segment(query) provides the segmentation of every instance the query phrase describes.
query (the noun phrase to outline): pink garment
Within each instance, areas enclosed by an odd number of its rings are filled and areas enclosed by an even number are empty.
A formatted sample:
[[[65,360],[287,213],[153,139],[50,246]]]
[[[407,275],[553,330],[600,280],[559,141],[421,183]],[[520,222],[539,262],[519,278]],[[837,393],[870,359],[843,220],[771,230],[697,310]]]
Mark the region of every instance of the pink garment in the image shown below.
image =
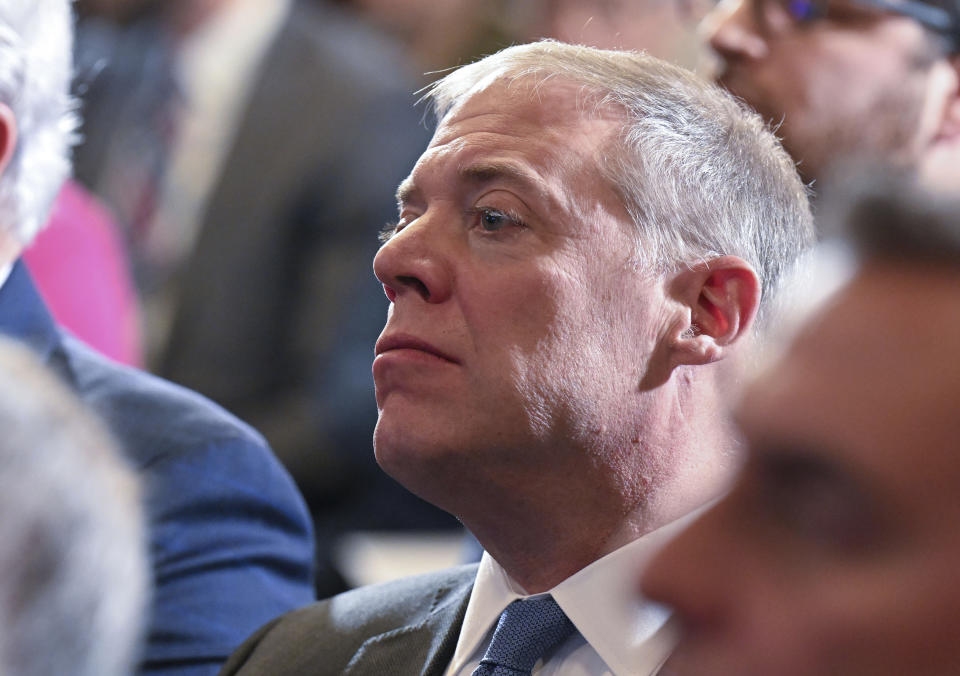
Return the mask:
[[[139,320],[139,305],[130,274],[126,254],[119,237],[117,227],[107,209],[77,183],[67,180],[57,198],[49,223],[22,256],[40,292],[56,321],[94,349],[117,361],[136,366],[142,366],[143,360]]]

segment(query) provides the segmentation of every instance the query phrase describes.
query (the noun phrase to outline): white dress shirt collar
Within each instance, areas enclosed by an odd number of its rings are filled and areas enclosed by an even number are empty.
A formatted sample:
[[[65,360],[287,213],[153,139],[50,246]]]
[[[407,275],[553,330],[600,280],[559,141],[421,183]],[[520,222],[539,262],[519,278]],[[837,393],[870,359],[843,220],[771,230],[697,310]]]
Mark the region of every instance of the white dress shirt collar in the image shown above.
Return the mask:
[[[5,285],[12,271],[14,263],[9,263],[0,267],[0,290]]]
[[[684,518],[646,535],[601,558],[562,582],[549,592],[578,630],[580,635],[615,676],[632,676],[655,673],[673,647],[675,640],[673,627],[666,609],[652,602],[638,600],[634,592],[640,569],[656,550],[688,521]],[[529,596],[488,553],[483,554],[452,662],[446,675],[459,674],[471,659],[477,660],[477,650],[483,645],[503,610],[513,601]]]

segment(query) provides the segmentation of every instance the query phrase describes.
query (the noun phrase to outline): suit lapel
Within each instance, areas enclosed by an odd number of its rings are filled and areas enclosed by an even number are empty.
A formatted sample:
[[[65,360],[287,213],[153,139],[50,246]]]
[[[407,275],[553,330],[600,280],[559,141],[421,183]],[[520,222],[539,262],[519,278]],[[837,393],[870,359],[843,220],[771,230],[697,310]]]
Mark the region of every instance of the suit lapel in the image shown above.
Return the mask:
[[[0,290],[0,332],[29,345],[43,361],[47,361],[59,339],[56,325],[22,261],[17,261]]]
[[[425,619],[371,637],[365,641],[344,671],[345,675],[358,676],[369,674],[421,674],[425,676],[442,676],[453,656],[468,604],[473,582],[473,577],[460,583],[439,590],[434,601],[434,607]]]

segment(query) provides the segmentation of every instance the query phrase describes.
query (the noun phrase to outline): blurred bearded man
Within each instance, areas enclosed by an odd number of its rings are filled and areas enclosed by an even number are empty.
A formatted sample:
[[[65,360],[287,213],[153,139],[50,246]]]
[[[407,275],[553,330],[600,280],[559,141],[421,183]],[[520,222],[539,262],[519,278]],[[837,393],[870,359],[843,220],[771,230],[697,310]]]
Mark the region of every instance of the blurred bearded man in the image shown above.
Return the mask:
[[[880,161],[918,170],[931,185],[948,189],[960,189],[960,58],[960,6],[952,0],[836,0],[725,0],[705,19],[702,31],[718,58],[717,81],[756,109],[778,132],[806,180],[823,180],[837,164]]]

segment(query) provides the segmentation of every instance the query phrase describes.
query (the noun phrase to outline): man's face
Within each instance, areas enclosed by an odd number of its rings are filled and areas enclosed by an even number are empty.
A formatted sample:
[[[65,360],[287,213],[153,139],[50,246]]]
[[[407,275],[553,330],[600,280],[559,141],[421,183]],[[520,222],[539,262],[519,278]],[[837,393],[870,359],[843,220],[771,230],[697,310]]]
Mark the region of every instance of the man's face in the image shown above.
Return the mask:
[[[597,471],[599,480],[614,481],[600,469],[637,439],[637,398],[654,337],[662,331],[663,290],[637,271],[631,261],[636,245],[621,202],[597,172],[597,154],[622,123],[619,116],[582,115],[577,107],[579,88],[553,81],[534,92],[527,86],[497,84],[470,98],[442,122],[430,145],[400,189],[400,219],[395,233],[377,254],[373,266],[392,303],[373,366],[379,415],[374,444],[380,466],[410,489],[445,507],[471,489],[458,481],[504,488],[548,480],[550,472]],[[621,459],[625,472],[637,454]]]
[[[702,25],[703,32],[718,57],[716,80],[756,109],[765,119],[779,126],[778,133],[806,179],[821,178],[835,160],[882,159],[912,164],[936,134],[936,111],[941,89],[931,77],[933,63],[946,67],[946,60],[937,60],[931,39],[917,21],[907,17],[868,8],[854,0],[830,1],[824,17],[801,24],[787,8],[789,0],[724,0]]]
[[[956,293],[960,280],[956,272],[876,264],[864,270],[800,336],[782,363],[749,390],[737,414],[750,449],[742,472],[729,495],[664,550],[646,572],[643,583],[646,594],[675,606],[687,632],[666,675],[705,674],[746,676],[830,674],[882,676],[958,673],[959,666],[960,566],[960,462],[957,441],[960,436],[960,362],[955,357],[960,338]]]

